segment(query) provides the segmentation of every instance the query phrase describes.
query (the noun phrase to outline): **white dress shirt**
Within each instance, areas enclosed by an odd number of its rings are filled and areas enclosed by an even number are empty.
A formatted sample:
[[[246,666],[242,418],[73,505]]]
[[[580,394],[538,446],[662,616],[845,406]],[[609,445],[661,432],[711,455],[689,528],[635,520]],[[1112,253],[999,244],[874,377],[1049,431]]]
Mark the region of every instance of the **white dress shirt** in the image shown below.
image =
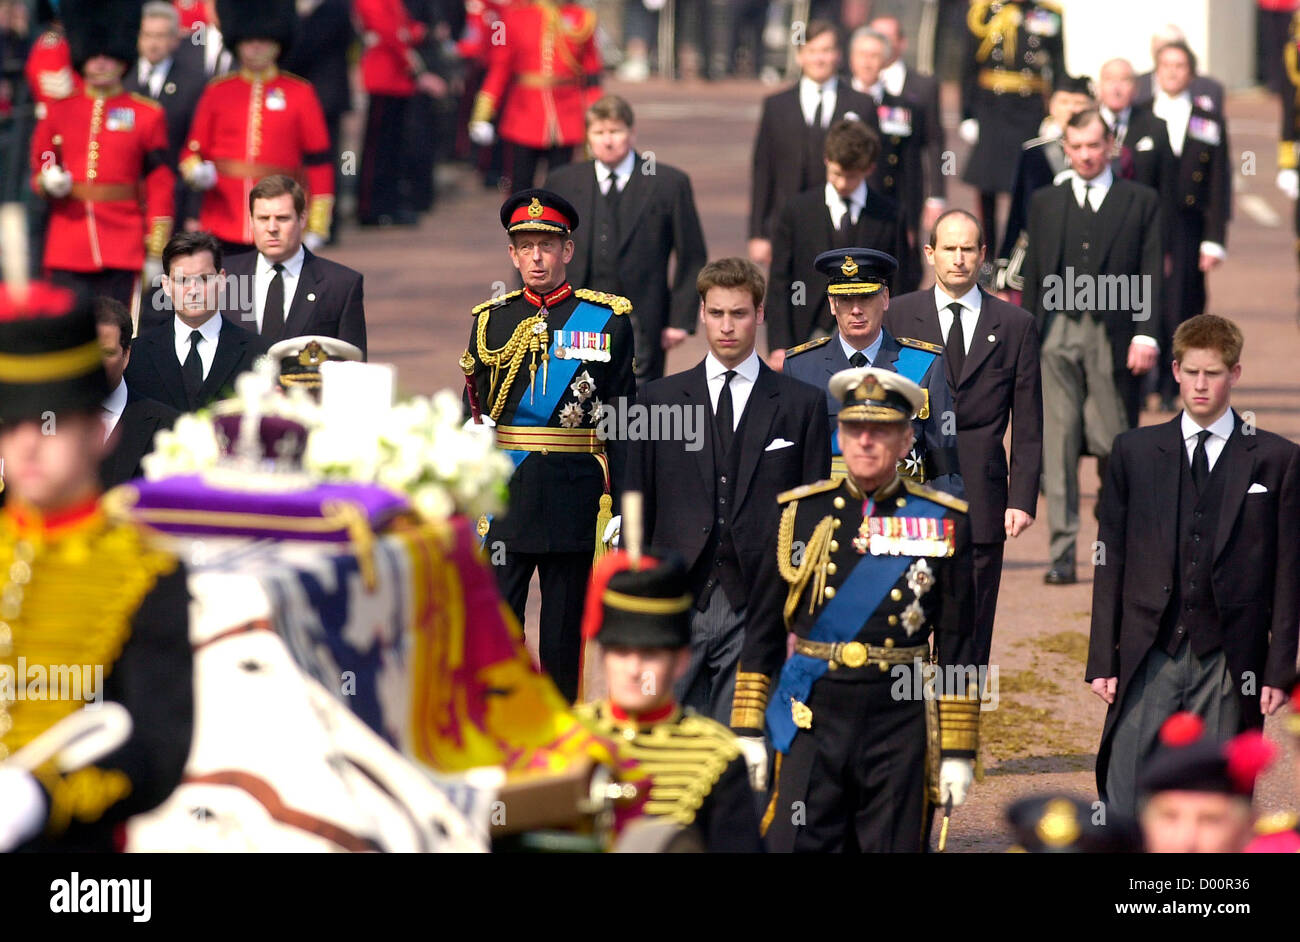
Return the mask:
[[[1156,116],[1164,120],[1167,126],[1171,148],[1175,156],[1181,157],[1193,105],[1190,90],[1185,90],[1177,96],[1170,96],[1157,88],[1153,104],[1153,110]]]
[[[595,161],[595,171],[599,189],[602,195],[608,195],[611,177],[616,180],[620,192],[625,191],[635,165],[636,155],[632,149],[625,156],[615,167],[611,168],[599,161]]]
[[[1085,192],[1087,193],[1090,205],[1094,211],[1099,211],[1104,200],[1114,182],[1114,174],[1110,167],[1106,166],[1100,174],[1089,181],[1085,181],[1071,170],[1071,180],[1075,201],[1079,207],[1083,209]]]
[[[725,384],[725,374],[728,369],[734,369],[737,375],[732,378],[730,386],[733,408],[733,432],[742,418],[749,397],[760,370],[760,360],[756,352],[752,352],[748,358],[736,367],[730,368],[722,364],[710,350],[705,359],[705,371],[711,402],[715,416],[721,391]]]
[[[846,358],[851,360],[854,353],[861,352],[867,359],[867,367],[876,366],[876,360],[883,342],[884,332],[882,328],[878,333],[875,340],[860,352],[849,344],[842,333],[836,332],[838,339]]]
[[[142,57],[138,64],[138,80],[142,87],[146,87],[150,96],[155,99],[160,98],[162,89],[173,63],[173,57],[168,57],[151,67],[148,60]]]
[[[259,252],[255,266],[254,285],[256,332],[261,333],[266,300],[271,281],[274,276],[274,264]],[[284,269],[281,275],[284,292],[284,305],[283,316],[286,323],[296,292],[305,258],[305,249],[300,245],[296,253],[283,263]]]
[[[801,78],[799,84],[799,98],[805,125],[811,126],[817,107],[820,91],[822,98],[822,113],[821,128],[828,128],[837,102],[837,78],[833,76],[820,86],[806,77]]]
[[[843,216],[846,211],[851,211],[850,220],[851,224],[856,224],[865,205],[868,189],[864,179],[847,199],[840,196],[833,185],[828,182],[825,186],[825,202],[834,228],[838,229],[842,222]]]
[[[900,56],[895,62],[880,71],[880,80],[891,95],[896,96],[902,95],[906,77],[906,65]]]
[[[943,340],[946,345],[953,321],[953,313],[948,306],[955,302],[962,305],[961,320],[965,353],[969,353],[982,305],[982,298],[978,286],[974,286],[965,294],[959,298],[950,297],[937,283],[933,289]]]
[[[1227,442],[1235,426],[1235,417],[1230,407],[1216,420],[1204,428],[1211,432],[1205,446],[1209,469],[1212,471]],[[1181,429],[1190,466],[1197,443],[1197,434],[1204,429],[1192,418],[1184,410],[1181,419]]]
[[[1122,146],[1124,142],[1133,107],[1128,107],[1117,113],[1102,104],[1099,109],[1103,118],[1110,126],[1114,134],[1116,142]]]
[[[175,348],[179,363],[183,366],[189,354],[191,332],[195,329],[199,330],[202,339],[198,342],[198,349],[205,381],[211,369],[219,339],[222,319],[220,313],[214,313],[199,328],[191,328],[182,321],[178,315],[174,316]]]
[[[128,399],[127,382],[122,378],[117,386],[102,403],[103,412],[102,417],[105,428],[104,442],[107,442],[121,418]]]
[[[873,98],[877,106],[881,105],[883,98],[883,94],[886,90],[883,82],[880,78],[873,86],[866,86],[856,78],[852,80],[851,84],[854,89]]]

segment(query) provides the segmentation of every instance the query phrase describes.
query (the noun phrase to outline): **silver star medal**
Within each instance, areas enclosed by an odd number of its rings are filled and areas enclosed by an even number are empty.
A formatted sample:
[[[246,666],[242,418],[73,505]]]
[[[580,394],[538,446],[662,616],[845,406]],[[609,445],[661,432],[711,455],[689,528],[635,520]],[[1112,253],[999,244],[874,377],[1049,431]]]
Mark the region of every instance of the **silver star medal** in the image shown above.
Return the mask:
[[[593,396],[590,407],[590,418],[594,424],[599,424],[602,418],[602,411],[604,406],[598,398]]]
[[[569,387],[579,402],[584,402],[593,396],[596,390],[596,386],[595,382],[586,370],[585,370],[576,377]]]
[[[907,582],[910,589],[918,599],[931,589],[934,584],[934,575],[926,560],[923,558],[916,561],[907,572]]]
[[[584,417],[581,405],[575,402],[567,403],[560,411],[559,418],[562,427],[569,428],[576,428],[581,425]]]
[[[923,465],[922,460],[918,455],[914,447],[902,461],[902,468],[904,475],[914,478],[919,478],[922,474]]]
[[[918,600],[914,599],[902,612],[900,619],[909,637],[916,633],[924,624],[925,618],[924,612]]]

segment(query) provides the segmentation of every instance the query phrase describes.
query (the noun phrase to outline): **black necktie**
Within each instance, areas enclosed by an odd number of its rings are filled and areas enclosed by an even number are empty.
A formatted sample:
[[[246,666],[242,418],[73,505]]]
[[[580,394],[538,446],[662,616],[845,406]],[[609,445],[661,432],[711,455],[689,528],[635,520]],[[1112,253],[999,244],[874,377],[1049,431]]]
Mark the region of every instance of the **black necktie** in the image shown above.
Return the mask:
[[[852,214],[854,205],[851,199],[843,199],[845,209],[840,223],[839,232],[845,241],[844,244],[850,244],[853,230],[853,225]]]
[[[1090,199],[1090,194],[1093,184],[1089,183],[1085,183],[1084,192],[1083,203],[1081,208],[1086,212],[1091,213],[1096,213]]]
[[[820,130],[823,125],[823,117],[824,89],[819,87],[818,92],[818,97],[811,124],[810,126],[815,129]]]
[[[817,104],[808,130],[807,149],[803,179],[800,181],[803,188],[824,184],[825,180],[824,159],[824,149],[826,133],[823,129],[823,113],[824,91],[819,87]]]
[[[1197,433],[1198,440],[1193,453],[1191,465],[1191,475],[1198,492],[1202,491],[1210,472],[1206,443],[1211,434],[1210,430],[1203,430]]]
[[[946,342],[944,356],[950,372],[950,379],[954,389],[959,384],[964,366],[966,354],[964,333],[962,321],[962,305],[958,302],[954,301],[947,306],[952,314],[953,318]]]
[[[730,386],[731,382],[737,374],[735,370],[727,370],[724,375],[724,384],[720,392],[715,415],[723,456],[727,455],[730,451],[732,444],[734,432],[734,411],[732,395]]]
[[[182,372],[184,385],[187,395],[193,404],[196,400],[204,379],[202,363],[198,349],[198,345],[202,338],[201,332],[197,330],[192,330],[189,338],[190,350],[183,364]]]
[[[273,267],[274,273],[268,288],[263,315],[261,335],[273,341],[279,339],[284,327],[284,288],[283,277],[284,265],[276,263]]]
[[[856,351],[849,359],[850,365],[855,368],[867,367],[869,364],[867,357],[860,351]]]

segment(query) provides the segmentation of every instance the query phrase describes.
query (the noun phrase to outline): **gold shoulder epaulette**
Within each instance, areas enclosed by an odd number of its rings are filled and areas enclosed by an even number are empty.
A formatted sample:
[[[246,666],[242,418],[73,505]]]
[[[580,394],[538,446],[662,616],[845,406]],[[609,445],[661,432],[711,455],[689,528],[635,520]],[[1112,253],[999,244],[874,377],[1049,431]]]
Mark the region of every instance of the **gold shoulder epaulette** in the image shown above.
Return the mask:
[[[161,105],[155,100],[147,96],[134,92],[130,92],[130,97],[138,103],[160,111],[163,110]]]
[[[937,344],[932,343],[912,338],[897,337],[897,339],[900,345],[922,350],[936,354],[943,354],[943,347]]]
[[[514,297],[522,293],[524,289],[521,288],[511,292],[491,298],[475,306],[472,310],[472,316],[476,316],[483,311],[497,307]]]
[[[795,356],[804,352],[821,347],[830,341],[831,337],[829,335],[808,341],[787,349],[786,353],[786,357]]]
[[[1294,829],[1300,824],[1300,818],[1297,813],[1284,811],[1264,816],[1259,819],[1254,827],[1257,834],[1264,835],[1280,833]]]
[[[940,490],[928,487],[903,476],[902,481],[909,493],[960,512],[964,514],[968,512],[968,502]]]
[[[574,290],[574,294],[577,298],[610,307],[618,315],[628,315],[632,310],[632,304],[630,300],[624,297],[616,295],[584,288]]]
[[[809,496],[829,491],[839,487],[843,479],[834,478],[803,485],[779,494],[777,498],[778,503],[787,503],[792,500],[802,499]]]

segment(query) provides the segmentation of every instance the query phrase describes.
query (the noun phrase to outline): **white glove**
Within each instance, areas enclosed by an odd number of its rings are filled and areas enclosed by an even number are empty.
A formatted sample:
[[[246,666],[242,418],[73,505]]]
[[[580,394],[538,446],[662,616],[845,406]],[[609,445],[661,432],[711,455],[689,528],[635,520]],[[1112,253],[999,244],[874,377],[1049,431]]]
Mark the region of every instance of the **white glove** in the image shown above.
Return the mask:
[[[738,737],[737,742],[746,763],[752,789],[757,792],[763,792],[767,790],[768,765],[768,752],[766,742],[762,736],[756,737]]]
[[[486,121],[471,121],[468,126],[468,135],[471,141],[477,145],[486,147],[491,145],[495,139],[495,130],[492,124]]]
[[[46,817],[46,803],[44,794],[34,777],[25,770],[14,766],[0,767],[0,853],[7,853],[40,832]]]
[[[62,167],[55,165],[41,170],[40,179],[42,190],[49,196],[55,198],[64,198],[71,192],[73,181],[72,174]]]
[[[939,783],[940,787],[940,803],[945,805],[951,796],[953,807],[958,807],[965,802],[974,778],[974,760],[945,757],[941,763]]]
[[[161,258],[146,257],[142,275],[143,287],[148,291],[161,288],[163,271]]]
[[[210,161],[203,161],[192,169],[187,177],[187,182],[192,189],[199,191],[206,191],[214,187],[217,179],[217,173],[214,163]]]
[[[662,9],[666,5],[666,0],[643,0],[643,5],[647,11],[657,11]]]
[[[57,71],[44,71],[39,74],[38,83],[43,96],[52,99],[62,99],[70,96],[75,89],[71,68],[65,67]]]
[[[495,433],[491,430],[495,427],[496,423],[489,415],[481,415],[481,423],[476,423],[472,417],[464,423],[463,430],[494,437]]]
[[[1300,173],[1295,169],[1284,169],[1278,171],[1276,182],[1277,187],[1286,195],[1288,199],[1295,200],[1300,196]]]
[[[311,232],[306,232],[303,237],[303,244],[308,250],[317,254],[326,243],[325,238],[317,233]]]
[[[605,529],[602,536],[602,542],[606,545],[615,548],[619,547],[619,539],[621,532],[621,514],[615,516],[610,520]]]
[[[979,123],[977,119],[970,118],[962,121],[959,127],[959,135],[964,142],[971,146],[975,146],[979,137]]]

